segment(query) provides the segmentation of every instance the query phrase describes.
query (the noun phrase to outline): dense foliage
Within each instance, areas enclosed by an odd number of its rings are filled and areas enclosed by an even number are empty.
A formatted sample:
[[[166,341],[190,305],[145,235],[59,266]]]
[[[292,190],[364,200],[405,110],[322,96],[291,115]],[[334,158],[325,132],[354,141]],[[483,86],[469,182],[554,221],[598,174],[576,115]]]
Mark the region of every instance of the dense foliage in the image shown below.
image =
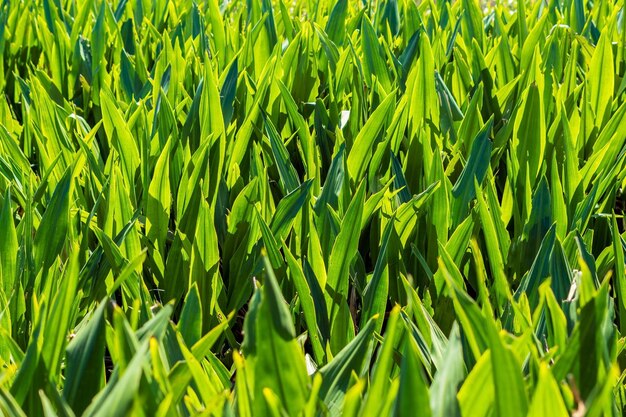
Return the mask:
[[[5,0],[0,9],[0,330],[0,413],[7,416],[354,415],[512,416],[621,415],[625,410],[626,272],[622,190],[626,184],[626,19],[623,0],[547,0],[482,6],[476,0],[384,1],[268,0],[118,0]]]

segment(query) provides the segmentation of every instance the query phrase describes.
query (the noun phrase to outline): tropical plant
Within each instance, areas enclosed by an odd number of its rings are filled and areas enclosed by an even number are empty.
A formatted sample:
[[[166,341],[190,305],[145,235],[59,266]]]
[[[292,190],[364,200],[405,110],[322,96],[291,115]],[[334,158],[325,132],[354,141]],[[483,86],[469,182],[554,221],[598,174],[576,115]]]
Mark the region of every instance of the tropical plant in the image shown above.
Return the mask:
[[[387,0],[373,1],[277,0],[130,0],[5,0],[0,8],[0,337],[0,412],[7,416],[347,415],[506,416],[622,415],[625,411],[626,278],[623,206],[626,183],[626,19],[623,0],[553,0],[484,5],[475,0]]]

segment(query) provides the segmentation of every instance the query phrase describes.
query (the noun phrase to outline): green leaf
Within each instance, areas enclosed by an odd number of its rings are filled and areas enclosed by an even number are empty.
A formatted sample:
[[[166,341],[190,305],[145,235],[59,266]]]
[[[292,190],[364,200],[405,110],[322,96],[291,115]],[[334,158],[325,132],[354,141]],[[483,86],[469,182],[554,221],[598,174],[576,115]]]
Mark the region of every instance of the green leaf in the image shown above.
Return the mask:
[[[269,226],[277,242],[285,239],[291,228],[294,220],[307,201],[312,184],[312,180],[308,180],[304,182],[295,190],[281,199],[275,210],[272,220]]]
[[[492,374],[493,372],[492,368],[491,351],[486,351],[478,360],[464,382],[458,394],[458,400],[460,409],[462,415],[481,417],[492,415],[494,407],[495,397],[495,387]]]
[[[465,207],[476,195],[474,180],[481,184],[485,176],[490,163],[492,144],[488,137],[491,131],[493,124],[493,116],[478,133],[472,144],[469,158],[462,172],[452,190],[452,195],[461,202],[461,207]]]
[[[146,232],[147,236],[154,244],[159,252],[154,251],[155,256],[163,256],[165,253],[165,243],[168,231],[171,204],[172,198],[170,190],[170,142],[168,141],[165,147],[162,151],[157,161],[148,192],[147,210],[146,217]]]
[[[100,91],[100,99],[102,107],[103,118],[103,122],[106,134],[112,146],[120,157],[122,168],[124,172],[124,176],[127,186],[134,184],[135,174],[140,164],[140,157],[139,150],[131,132],[117,104],[114,96],[108,87],[104,86]]]
[[[282,184],[285,194],[288,194],[300,186],[300,182],[295,169],[289,158],[289,153],[282,139],[279,135],[271,121],[266,115],[264,122],[265,124],[265,129],[270,141],[272,152],[277,165]]]
[[[544,103],[537,85],[533,84],[528,88],[524,102],[522,117],[518,119],[520,123],[516,122],[514,134],[519,142],[517,149],[517,156],[519,160],[520,170],[519,176],[520,180],[525,179],[527,174],[530,179],[530,185],[534,187],[535,181],[539,174],[544,161],[544,154],[546,146],[546,131],[544,117]]]
[[[363,69],[366,83],[373,83],[373,76],[381,83],[384,90],[388,92],[391,87],[391,82],[389,74],[389,67],[385,62],[383,53],[375,32],[369,19],[365,16],[362,20],[361,30],[362,32],[362,48],[364,57],[363,62]]]
[[[68,231],[69,225],[69,212],[73,181],[71,169],[68,169],[55,189],[51,199],[42,217],[41,222],[34,237],[35,257],[36,265],[46,271],[52,264],[60,253],[64,245]]]
[[[398,329],[398,319],[400,314],[400,310],[399,306],[395,306],[391,312],[386,326],[385,337],[382,344],[380,352],[377,358],[376,365],[374,366],[372,379],[362,408],[364,416],[378,416],[383,410],[384,402],[381,400],[389,388],[389,380],[393,365],[394,344],[396,343],[396,333]]]
[[[202,307],[197,284],[193,283],[188,292],[183,307],[178,325],[178,328],[187,346],[193,346],[200,339],[202,332]]]
[[[95,395],[103,388],[105,381],[104,368],[105,334],[104,312],[108,301],[103,299],[85,326],[80,329],[76,335],[67,346],[67,367],[65,371],[65,381],[63,393],[63,397],[77,415],[83,413]]]
[[[361,314],[361,324],[364,325],[371,317],[383,315],[386,309],[389,287],[388,256],[388,250],[390,238],[394,230],[394,219],[393,215],[385,228],[382,238],[380,250],[375,266],[373,275],[371,279],[364,290],[363,299],[363,308]],[[382,328],[382,322],[378,322],[377,331]]]
[[[443,358],[442,368],[437,372],[430,388],[430,406],[433,417],[454,416],[460,416],[460,412],[459,405],[456,394],[459,386],[465,376],[465,367],[463,363],[463,355],[461,341],[458,327],[455,323],[451,331]]]
[[[354,140],[354,144],[349,151],[347,161],[348,171],[354,183],[359,182],[365,172],[370,161],[374,144],[383,128],[395,102],[395,91],[391,91],[387,96],[371,115]]]
[[[8,188],[4,196],[4,201],[0,210],[0,230],[4,231],[0,237],[0,282],[2,282],[2,289],[6,297],[10,298],[15,289],[15,284],[17,276],[17,265],[15,255],[18,251],[18,247],[17,236],[13,216],[13,211],[11,205],[11,192]]]
[[[431,411],[429,401],[429,393],[427,384],[420,364],[418,358],[418,349],[416,343],[411,339],[406,339],[404,350],[400,367],[400,387],[396,401],[394,412],[394,416],[404,416],[414,414],[427,417],[431,416]]]
[[[348,0],[340,0],[336,2],[331,11],[325,28],[325,31],[333,42],[338,45],[342,45],[345,37],[345,22],[348,6]]]
[[[248,326],[254,326],[256,337],[244,351],[247,361],[253,360],[252,364],[255,377],[255,405],[258,411],[266,410],[267,405],[263,399],[263,393],[267,388],[274,392],[287,411],[292,415],[298,414],[304,407],[306,403],[307,381],[306,367],[302,353],[295,338],[295,329],[287,306],[268,260],[264,258],[266,271],[259,304],[256,313],[247,317]]]
[[[410,108],[410,118],[414,131],[418,130],[420,126],[425,126],[428,120],[435,123],[439,122],[439,106],[435,83],[435,69],[434,58],[430,40],[428,36],[419,36],[419,47],[420,53],[415,66],[408,76],[407,85],[411,95]]]
[[[589,72],[587,78],[588,84],[587,84],[589,100],[590,104],[595,116],[595,125],[600,127],[605,119],[605,114],[610,108],[614,91],[614,79],[615,75],[614,64],[614,60],[610,43],[608,29],[605,27],[594,50],[593,56],[589,65]]]
[[[322,343],[323,338],[321,334],[325,334],[321,330],[316,318],[320,309],[325,316],[326,308],[325,304],[319,305],[324,299],[317,299],[318,305],[316,305],[315,300],[311,295],[312,291],[308,284],[304,273],[300,264],[295,258],[287,246],[283,243],[283,251],[293,282],[298,294],[307,326],[310,340],[313,347],[314,355],[318,363],[322,363],[324,359],[325,355]]]
[[[557,383],[546,364],[542,363],[539,370],[539,377],[533,397],[529,407],[529,415],[544,417],[551,416],[565,416],[569,415],[568,410],[563,400],[563,397]]]
[[[372,318],[360,331],[357,336],[338,353],[329,363],[319,370],[323,378],[319,396],[328,408],[330,415],[336,415],[341,412],[342,406],[344,403],[344,397],[349,394],[348,390],[353,372],[360,374],[364,365],[369,358],[376,318]]]
[[[2,414],[8,417],[26,417],[26,414],[22,410],[19,405],[9,392],[5,391],[5,388],[0,388],[0,410]]]
[[[365,184],[363,181],[352,199],[342,222],[340,231],[333,246],[329,262],[326,290],[328,307],[333,311],[347,299],[348,288],[349,284],[349,271],[352,260],[357,253],[361,222],[365,193]],[[334,314],[331,313],[331,322]]]

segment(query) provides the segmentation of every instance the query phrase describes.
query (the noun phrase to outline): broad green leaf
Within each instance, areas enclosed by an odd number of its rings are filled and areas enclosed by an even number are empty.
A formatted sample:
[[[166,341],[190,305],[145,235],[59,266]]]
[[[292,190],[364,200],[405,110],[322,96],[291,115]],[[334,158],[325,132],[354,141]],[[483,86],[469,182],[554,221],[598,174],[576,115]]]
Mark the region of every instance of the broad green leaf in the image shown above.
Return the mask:
[[[389,66],[386,64],[382,50],[374,30],[370,21],[367,17],[363,17],[361,26],[362,36],[363,67],[366,83],[369,82],[373,84],[373,76],[380,82],[384,90],[389,92],[391,86],[391,82],[389,74]]]
[[[417,345],[409,338],[405,343],[404,351],[400,367],[400,388],[398,394],[394,411],[394,415],[401,416],[414,413],[427,417],[431,415],[428,387],[420,364],[418,360]]]
[[[407,87],[411,94],[410,109],[410,115],[411,124],[416,131],[421,126],[426,125],[428,119],[434,122],[439,122],[439,109],[438,100],[435,83],[435,66],[433,53],[430,40],[428,36],[419,36],[419,46],[420,54],[413,69],[408,76]]]
[[[365,193],[365,184],[361,183],[348,208],[342,222],[340,231],[333,246],[329,261],[326,291],[328,307],[330,311],[330,317],[332,322],[334,313],[340,304],[344,303],[347,298],[349,283],[349,273],[352,260],[357,252]]]
[[[370,161],[373,147],[381,132],[392,109],[395,102],[395,92],[390,92],[384,100],[371,115],[354,140],[354,144],[348,153],[347,161],[348,171],[353,182],[356,183],[361,179]]]
[[[562,395],[557,382],[552,375],[546,364],[540,364],[539,374],[539,378],[536,389],[529,407],[529,415],[538,416],[569,416],[568,410],[563,400]]]
[[[298,294],[307,325],[310,339],[313,346],[314,354],[317,361],[321,363],[325,356],[324,349],[322,343],[324,339],[318,323],[316,319],[317,315],[316,311],[323,309],[323,313],[326,314],[326,305],[315,305],[315,299],[311,296],[312,290],[310,289],[301,266],[292,254],[288,247],[283,242],[283,251],[285,259],[290,271],[293,282]],[[318,303],[323,300],[322,298]]]
[[[329,363],[319,370],[323,378],[319,396],[328,408],[329,412],[333,415],[341,412],[344,403],[344,399],[349,393],[348,389],[350,384],[352,372],[360,374],[363,366],[369,359],[373,333],[376,319],[372,319],[359,331],[358,335],[337,354]]]
[[[254,315],[249,315],[246,320],[251,320],[247,326],[255,326],[256,337],[244,350],[247,360],[253,359],[253,371],[255,375],[255,407],[259,410],[266,410],[267,405],[263,399],[263,391],[269,389],[274,392],[289,414],[296,414],[303,410],[306,402],[307,379],[306,368],[304,358],[295,338],[295,329],[286,304],[268,260],[266,258],[265,263],[266,272],[261,293],[260,302]]]
[[[266,116],[265,121],[265,129],[270,141],[272,152],[278,168],[283,188],[287,195],[297,188],[300,184],[295,168],[289,159],[289,154],[282,139],[279,135],[271,121]]]
[[[605,118],[605,114],[610,108],[614,91],[614,60],[608,34],[608,30],[605,28],[602,33],[594,51],[592,59],[589,65],[588,82],[587,86],[589,90],[588,94],[591,107],[594,113],[596,126],[601,126]]]
[[[187,294],[178,325],[178,328],[187,346],[192,346],[200,339],[202,332],[202,309],[200,295],[198,291],[198,287],[195,282],[190,288]]]
[[[170,157],[169,153],[170,149],[169,140],[168,143],[162,151],[157,161],[148,192],[147,210],[146,217],[146,231],[147,237],[151,240],[158,250],[157,256],[162,257],[165,253],[165,241],[167,237],[172,197],[170,190]]]
[[[444,361],[441,368],[436,374],[429,390],[430,400],[430,407],[432,411],[432,416],[460,416],[460,409],[456,394],[460,384],[465,377],[465,367],[463,361],[463,357],[462,346],[458,326],[454,325],[450,334],[444,355]]]
[[[10,189],[7,189],[0,212],[0,230],[4,231],[0,240],[0,279],[5,297],[9,298],[15,290],[15,286],[17,269],[17,265],[15,255],[18,251],[18,244],[16,231],[13,216],[13,211],[11,205],[11,194]]]
[[[363,416],[376,416],[383,412],[383,408],[384,404],[381,400],[389,388],[389,380],[393,364],[393,359],[394,345],[396,341],[396,335],[399,325],[400,308],[397,305],[391,312],[386,326],[385,337],[374,368],[371,382],[363,406]]]
[[[70,206],[73,179],[71,170],[68,169],[55,189],[51,199],[42,217],[41,222],[34,237],[35,257],[36,264],[46,272],[60,253],[64,245],[69,226]]]
[[[63,397],[77,414],[82,413],[90,403],[92,398],[101,390],[105,383],[104,366],[105,340],[105,325],[104,316],[107,300],[102,300],[99,306],[88,321],[86,326],[81,329],[67,346],[67,367],[65,371],[65,383],[63,393]]]
[[[462,172],[452,190],[452,195],[461,202],[462,207],[466,207],[469,202],[475,197],[476,193],[474,182],[482,183],[489,166],[492,147],[492,144],[488,137],[494,122],[492,117],[485,125],[477,135],[472,144],[469,158]]]

